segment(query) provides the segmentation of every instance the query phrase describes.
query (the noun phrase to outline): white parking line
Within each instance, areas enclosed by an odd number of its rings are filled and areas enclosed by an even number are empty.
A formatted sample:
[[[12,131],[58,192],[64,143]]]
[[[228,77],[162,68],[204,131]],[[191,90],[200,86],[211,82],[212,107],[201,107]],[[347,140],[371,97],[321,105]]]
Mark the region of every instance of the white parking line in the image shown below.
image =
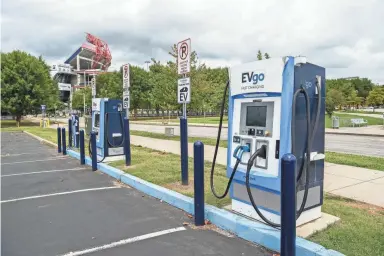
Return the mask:
[[[78,193],[92,191],[105,190],[119,188],[121,187],[111,186],[113,187],[106,187],[94,188],[79,190],[64,192],[50,194],[33,196],[28,197],[5,200],[0,202],[1,204],[5,203],[14,202],[32,199],[42,198],[46,197],[64,195]]]
[[[14,174],[2,175],[1,178],[15,176],[29,175],[36,174],[49,173],[56,172],[71,171],[84,170],[89,168],[81,168],[77,167],[77,168],[66,169],[56,170],[42,171],[36,172],[32,172],[20,173]]]
[[[48,158],[44,159],[34,160],[25,161],[15,162],[5,163],[1,163],[1,165],[10,165],[24,163],[36,162],[45,161],[50,161],[55,160],[69,158],[65,156],[61,156],[61,157]]]
[[[9,153],[1,155],[1,157],[11,157],[25,155],[31,155],[42,154],[39,152],[35,152],[37,153],[25,153],[13,154],[9,154]]]
[[[108,249],[127,244],[152,238],[172,233],[186,230],[186,228],[182,227],[177,227],[179,228],[174,228],[156,232],[151,233],[135,237],[122,240],[108,244],[97,247],[92,247],[94,248],[87,249],[80,251],[70,252],[60,256],[77,256],[92,253],[94,252]]]

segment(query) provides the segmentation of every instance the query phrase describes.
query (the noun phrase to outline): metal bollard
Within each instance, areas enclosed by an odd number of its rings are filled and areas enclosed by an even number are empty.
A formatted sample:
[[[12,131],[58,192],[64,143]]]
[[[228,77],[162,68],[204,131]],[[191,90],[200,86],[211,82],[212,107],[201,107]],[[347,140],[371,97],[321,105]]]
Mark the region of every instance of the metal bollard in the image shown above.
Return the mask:
[[[68,154],[66,152],[66,133],[65,128],[62,128],[62,151],[63,155],[64,155]]]
[[[71,148],[72,146],[72,122],[71,118],[69,119],[68,120],[68,147]]]
[[[80,144],[79,142],[80,146],[80,164],[83,165],[85,164],[85,151],[84,134],[84,130],[80,130]]]
[[[93,130],[91,133],[91,143],[92,159],[92,170],[95,171],[97,170],[97,160],[96,143],[96,134]]]
[[[194,142],[194,201],[195,223],[196,226],[201,226],[205,224],[205,215],[204,192],[204,144],[200,141]]]
[[[75,142],[76,148],[79,148],[80,145],[79,141],[80,139],[79,135],[80,137],[79,130],[79,125],[80,127],[79,121],[77,121],[77,125],[75,129],[76,129],[75,134]]]
[[[131,156],[130,139],[130,133],[129,120],[126,116],[124,119],[124,144],[125,162],[126,166],[130,166],[131,164]]]
[[[57,139],[58,149],[58,153],[61,153],[61,129],[59,126],[57,129]]]
[[[296,176],[295,172],[296,164],[296,157],[292,154],[286,154],[282,157],[281,166],[281,229],[281,256],[289,256],[296,255],[296,189]]]
[[[180,136],[181,156],[181,175],[182,185],[188,185],[188,128],[187,119],[183,117],[180,117]]]

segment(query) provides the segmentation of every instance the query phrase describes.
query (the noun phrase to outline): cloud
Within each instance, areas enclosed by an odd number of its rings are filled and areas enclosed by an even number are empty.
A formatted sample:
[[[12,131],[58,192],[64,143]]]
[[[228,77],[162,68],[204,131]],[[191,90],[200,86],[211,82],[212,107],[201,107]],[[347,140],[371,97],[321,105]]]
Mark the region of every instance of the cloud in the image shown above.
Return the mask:
[[[158,1],[154,0],[60,0],[4,0],[2,8],[2,51],[21,49],[37,55],[42,54],[48,61],[59,60],[63,61],[85,41],[85,32],[89,32],[103,38],[109,44],[113,58],[113,67],[117,67],[126,62],[142,65],[152,57],[165,62],[170,59],[168,52],[173,44],[180,40],[190,37],[192,41],[192,48],[196,50],[201,61],[213,66],[232,65],[256,59],[257,51],[267,52],[272,56],[305,55],[310,62],[326,67],[328,77],[356,76],[367,77],[384,84],[384,34],[381,27],[384,22],[384,1],[378,0],[355,1],[345,0],[334,1],[330,0],[262,0],[258,1],[248,0],[173,1],[167,0]]]

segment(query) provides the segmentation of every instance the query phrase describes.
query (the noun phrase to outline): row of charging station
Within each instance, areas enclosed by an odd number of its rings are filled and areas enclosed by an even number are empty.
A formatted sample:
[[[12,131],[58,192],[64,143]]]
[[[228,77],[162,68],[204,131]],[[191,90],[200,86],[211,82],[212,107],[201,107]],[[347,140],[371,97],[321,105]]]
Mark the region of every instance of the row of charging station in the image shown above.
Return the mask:
[[[281,176],[281,157],[288,152],[294,154],[297,160],[297,184],[296,188],[297,192],[296,200],[297,204],[297,226],[321,217],[321,206],[323,202],[325,111],[325,68],[306,62],[305,58],[284,57],[246,63],[230,68],[230,76],[226,92],[229,88],[227,174],[229,180],[227,190],[220,196],[214,187],[214,173],[215,161],[213,161],[211,173],[211,189],[216,197],[222,198],[230,194],[232,210],[239,213],[264,222],[276,227],[280,226]],[[93,98],[92,103],[92,131],[96,133],[96,152],[99,162],[110,156],[124,155],[124,114],[121,100],[102,98]],[[223,103],[228,99],[224,96]],[[73,123],[79,123],[76,118]]]

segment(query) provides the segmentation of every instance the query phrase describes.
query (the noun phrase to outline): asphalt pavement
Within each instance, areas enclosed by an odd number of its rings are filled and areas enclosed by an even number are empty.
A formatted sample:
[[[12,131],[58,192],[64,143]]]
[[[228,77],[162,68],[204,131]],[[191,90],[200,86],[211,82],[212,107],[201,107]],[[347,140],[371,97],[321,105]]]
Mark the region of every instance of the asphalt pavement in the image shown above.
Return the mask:
[[[56,149],[47,146],[23,133],[15,133],[1,132],[1,159],[1,222],[1,256],[46,255],[152,255],[176,256],[193,255],[272,255],[272,252],[209,226],[204,229],[197,229],[192,225],[192,221],[184,212],[117,182],[112,178],[100,172],[92,172],[88,166],[80,166],[78,160],[57,154]]]
[[[384,157],[384,137],[361,136],[337,134],[325,134],[325,147],[327,151],[331,151],[335,152],[355,154],[361,155],[372,156]],[[188,126],[188,137],[195,137],[216,138],[217,136],[218,128],[214,127],[208,127]],[[151,125],[131,123],[130,128],[134,130],[158,133],[164,134],[165,130],[165,127],[173,127],[175,135],[180,135],[180,130],[178,126],[173,126]],[[227,128],[222,128],[221,139],[226,140],[227,138]]]

